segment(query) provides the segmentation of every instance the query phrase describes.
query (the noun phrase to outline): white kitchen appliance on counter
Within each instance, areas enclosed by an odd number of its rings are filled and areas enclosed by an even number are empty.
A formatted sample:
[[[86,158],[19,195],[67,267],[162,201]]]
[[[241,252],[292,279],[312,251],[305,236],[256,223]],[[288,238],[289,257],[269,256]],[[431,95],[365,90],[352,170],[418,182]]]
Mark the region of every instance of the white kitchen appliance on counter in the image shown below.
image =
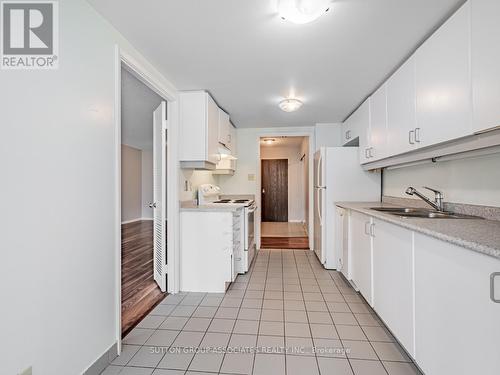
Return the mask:
[[[241,227],[242,229],[240,238],[241,245],[238,251],[235,251],[234,256],[235,269],[237,273],[247,273],[256,252],[255,235],[255,212],[257,208],[254,199],[221,199],[221,188],[212,184],[204,184],[199,186],[198,191],[198,201],[200,206],[239,206],[243,207],[243,214],[241,217]]]
[[[359,149],[355,147],[323,147],[315,153],[314,160],[314,250],[321,263],[328,269],[340,269],[339,259],[343,258],[341,251],[336,244],[336,237],[343,234],[337,232],[338,227],[335,202],[346,201],[380,201],[381,195],[381,177],[379,172],[368,172],[363,170],[359,163]]]

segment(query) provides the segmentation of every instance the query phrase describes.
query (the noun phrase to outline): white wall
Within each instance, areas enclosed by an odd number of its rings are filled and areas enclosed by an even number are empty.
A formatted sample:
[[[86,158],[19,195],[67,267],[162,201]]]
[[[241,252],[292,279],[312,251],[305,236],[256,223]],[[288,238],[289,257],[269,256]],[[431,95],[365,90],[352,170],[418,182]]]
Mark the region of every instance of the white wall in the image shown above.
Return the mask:
[[[141,212],[142,219],[153,219],[153,209],[148,206],[153,200],[153,154],[151,150],[142,150],[142,182],[141,199],[142,203]],[[168,173],[166,173],[166,178],[168,178]]]
[[[122,189],[121,202],[122,200],[121,209],[121,218],[122,222],[126,222],[134,220],[140,219],[142,214],[142,150],[137,149],[123,144],[121,148],[122,152],[121,185]]]
[[[314,150],[317,151],[321,147],[333,147],[342,146],[342,140],[341,123],[320,123],[315,125],[315,146]]]
[[[219,185],[218,175],[213,175],[211,171],[207,171],[187,169],[181,169],[180,178],[180,189],[179,187],[181,201],[192,201],[193,199],[197,199],[197,194],[198,188],[201,184],[205,184],[209,183],[212,184]],[[187,190],[185,189],[187,184]]]
[[[36,71],[30,70],[0,71],[0,98],[1,106],[0,167],[3,181],[10,181],[0,185],[2,260],[0,264],[0,295],[9,308],[0,308],[2,327],[0,346],[0,374],[16,374],[32,364],[36,375],[57,375],[80,374],[117,341],[116,261],[114,247],[119,238],[115,234],[115,176],[118,172],[115,168],[114,100],[115,70],[114,52],[116,44],[152,71],[164,86],[172,87],[168,81],[139,55],[128,43],[83,0],[59,1],[60,37],[60,69],[53,71]]]
[[[288,221],[293,222],[305,222],[305,205],[304,192],[306,184],[304,180],[303,163],[300,159],[301,155],[301,145],[291,146],[286,145],[280,146],[272,146],[262,145],[260,152],[261,159],[288,159]]]
[[[408,186],[412,186],[422,191],[420,186],[428,186],[443,191],[445,201],[452,202],[500,207],[500,154],[486,156],[413,166],[404,168],[384,171],[384,195],[409,198],[404,192]],[[429,192],[431,198],[433,194]]]

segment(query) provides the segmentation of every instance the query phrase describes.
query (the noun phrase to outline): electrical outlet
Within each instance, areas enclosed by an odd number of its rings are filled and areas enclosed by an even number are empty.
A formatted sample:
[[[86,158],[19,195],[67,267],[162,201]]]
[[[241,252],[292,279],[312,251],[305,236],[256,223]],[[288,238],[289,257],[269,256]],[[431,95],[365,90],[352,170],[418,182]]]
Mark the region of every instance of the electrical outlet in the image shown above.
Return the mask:
[[[30,365],[30,367],[26,369],[17,375],[32,375],[32,368]]]

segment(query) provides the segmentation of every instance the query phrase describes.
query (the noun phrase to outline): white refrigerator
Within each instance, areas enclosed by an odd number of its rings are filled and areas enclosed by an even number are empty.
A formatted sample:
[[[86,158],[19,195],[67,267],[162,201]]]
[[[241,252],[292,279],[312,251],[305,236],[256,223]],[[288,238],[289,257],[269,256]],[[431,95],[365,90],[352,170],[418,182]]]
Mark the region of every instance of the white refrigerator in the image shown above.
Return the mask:
[[[379,172],[372,172],[364,171],[360,165],[358,147],[322,147],[315,153],[314,162],[314,250],[318,258],[326,269],[339,269],[339,259],[343,256],[335,244],[336,236],[342,236],[344,233],[336,233],[341,226],[336,223],[337,218],[335,202],[348,201],[381,201],[381,176]]]

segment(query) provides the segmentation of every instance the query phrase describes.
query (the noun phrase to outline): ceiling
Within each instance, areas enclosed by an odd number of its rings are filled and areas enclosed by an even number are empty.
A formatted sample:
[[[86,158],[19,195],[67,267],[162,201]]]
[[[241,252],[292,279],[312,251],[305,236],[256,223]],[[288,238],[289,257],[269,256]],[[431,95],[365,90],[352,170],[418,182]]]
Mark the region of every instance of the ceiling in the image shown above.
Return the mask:
[[[122,111],[121,115],[122,125],[122,143],[141,150],[152,150],[153,144],[153,112],[159,105],[163,99],[141,82],[125,69],[121,68],[122,80]]]
[[[276,0],[144,0],[140,2],[128,0],[87,0],[180,90],[205,89],[210,91],[219,105],[229,112],[235,125],[239,127],[308,126],[313,124],[343,121],[428,35],[446,19],[464,0],[336,0],[329,12],[310,24],[296,25],[282,20],[276,13]],[[298,112],[284,113],[278,107],[278,102],[292,93],[305,103]]]

